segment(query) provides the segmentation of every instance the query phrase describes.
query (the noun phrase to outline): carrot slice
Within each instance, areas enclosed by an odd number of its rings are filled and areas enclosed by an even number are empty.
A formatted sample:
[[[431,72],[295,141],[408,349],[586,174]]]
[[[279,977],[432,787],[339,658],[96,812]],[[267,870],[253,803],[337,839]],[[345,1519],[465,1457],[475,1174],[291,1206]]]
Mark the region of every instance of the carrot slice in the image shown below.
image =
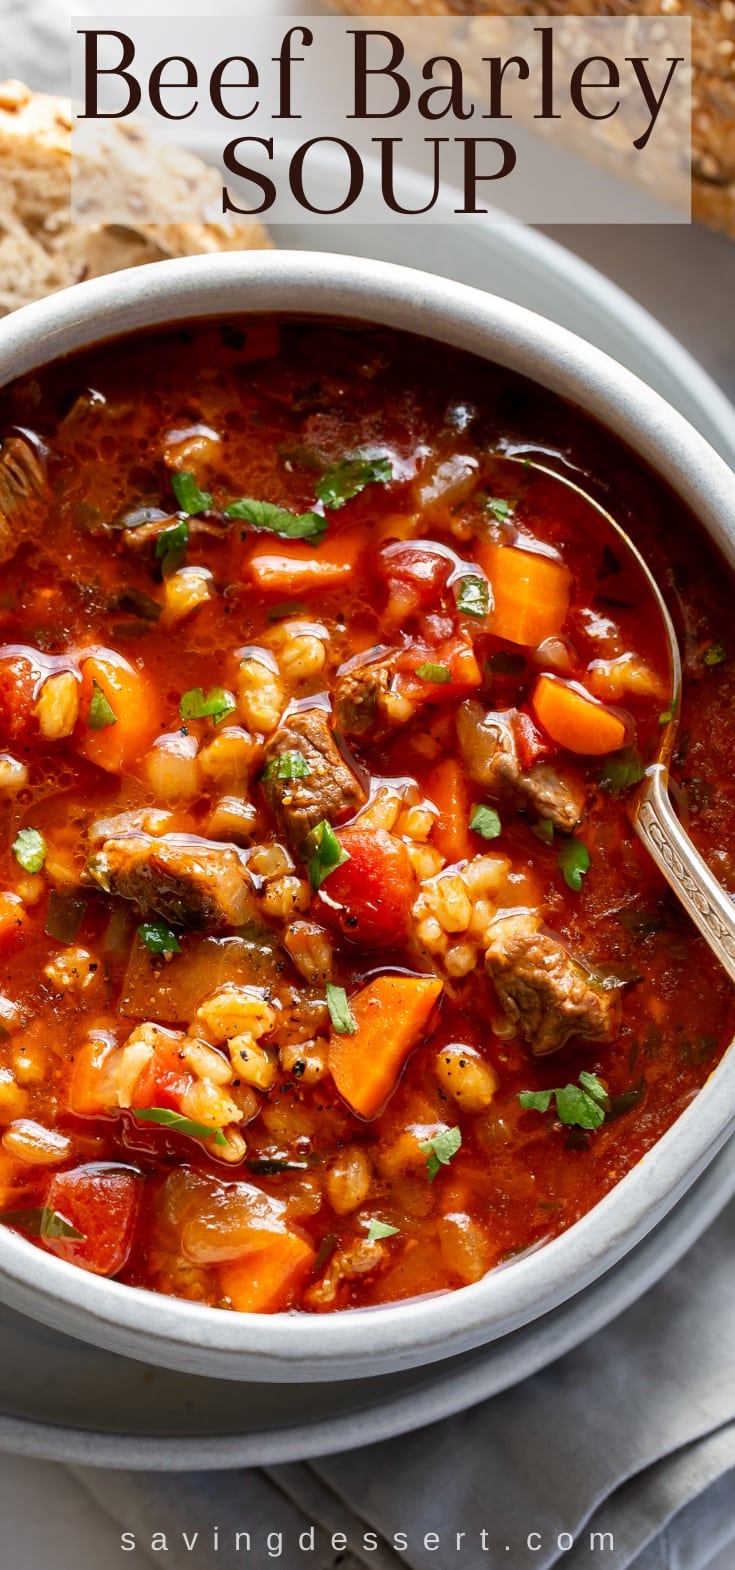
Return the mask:
[[[566,566],[544,555],[514,547],[489,544],[478,550],[478,558],[490,581],[494,605],[488,621],[489,628],[497,637],[525,647],[535,647],[546,639],[560,632],[568,612],[572,583],[572,574]]]
[[[82,685],[80,707],[86,729],[79,744],[79,751],[89,760],[110,773],[120,773],[128,765],[136,761],[147,749],[158,729],[158,707],[149,681],[114,651],[95,651],[81,661]],[[96,693],[97,707],[90,716],[90,706]],[[99,728],[94,727],[95,712]]]
[[[235,1311],[270,1313],[288,1307],[314,1263],[315,1251],[308,1241],[292,1232],[270,1233],[266,1246],[256,1251],[220,1265],[220,1283],[224,1296],[229,1298]]]
[[[349,1001],[356,1028],[353,1035],[332,1033],[329,1048],[329,1068],[338,1092],[357,1115],[369,1119],[374,1118],[386,1103],[395,1087],[404,1064],[424,1033],[434,1006],[442,990],[443,983],[438,978],[394,975],[380,975],[369,983]]]
[[[620,714],[602,704],[579,687],[554,676],[543,674],[538,678],[532,696],[532,706],[538,720],[553,740],[570,752],[587,755],[598,756],[616,751],[625,745],[628,738],[628,727]]]
[[[427,778],[425,784],[426,796],[437,806],[438,814],[431,832],[431,841],[449,862],[457,862],[471,854],[469,835],[470,800],[468,784],[464,772],[455,758],[447,757],[439,763]]]
[[[346,530],[331,541],[317,546],[308,542],[280,542],[276,545],[271,542],[256,544],[249,556],[246,566],[247,573],[253,583],[264,592],[291,593],[305,593],[311,590],[328,589],[344,586],[348,581],[365,541],[364,530]]]

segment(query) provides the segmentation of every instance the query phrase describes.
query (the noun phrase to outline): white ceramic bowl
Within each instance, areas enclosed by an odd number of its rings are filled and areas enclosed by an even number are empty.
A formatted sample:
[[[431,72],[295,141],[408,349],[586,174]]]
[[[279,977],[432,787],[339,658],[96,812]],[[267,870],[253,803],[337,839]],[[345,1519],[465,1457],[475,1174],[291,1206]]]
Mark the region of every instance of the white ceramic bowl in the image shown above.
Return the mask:
[[[329,1315],[237,1315],[159,1296],[85,1273],[0,1227],[0,1296],[11,1306],[56,1328],[119,1352],[190,1372],[235,1379],[273,1381],[343,1380],[429,1363],[490,1341],[543,1315],[605,1273],[670,1210],[735,1129],[735,1052],[730,1049],[707,1084],[663,1138],[595,1208],[556,1240],[457,1292],[384,1307]],[[433,337],[524,374],[595,416],[661,473],[694,512],[730,562],[735,565],[735,476],[696,431],[661,398],[617,363],[559,326],[494,296],[408,269],[374,261],[300,252],[227,254],[161,263],[89,282],[34,304],[0,322],[0,385],[57,357],[135,329],[182,320],[268,310],[360,318]]]

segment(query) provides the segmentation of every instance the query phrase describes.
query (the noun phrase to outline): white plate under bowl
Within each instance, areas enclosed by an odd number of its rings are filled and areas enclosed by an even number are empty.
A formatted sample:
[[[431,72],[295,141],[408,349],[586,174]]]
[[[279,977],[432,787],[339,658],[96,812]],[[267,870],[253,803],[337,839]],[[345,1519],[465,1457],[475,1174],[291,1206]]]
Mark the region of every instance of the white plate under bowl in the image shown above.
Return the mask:
[[[731,465],[735,468],[735,406],[697,361],[659,321],[608,278],[562,246],[531,227],[479,217],[468,227],[456,221],[424,228],[406,225],[305,224],[276,227],[272,232],[280,249],[314,250],[363,256],[410,266],[488,291],[546,316],[604,351],[655,389],[699,430]]]
[[[302,1385],[240,1383],[181,1374],[129,1360],[53,1332],[5,1308],[0,1308],[0,1451],[75,1464],[153,1470],[213,1469],[277,1464],[345,1450],[397,1436],[469,1408],[530,1376],[589,1337],[633,1303],[685,1254],[735,1192],[735,1141],[730,1142],[657,1229],[606,1275],[546,1317],[483,1348],[437,1365],[369,1379]]]

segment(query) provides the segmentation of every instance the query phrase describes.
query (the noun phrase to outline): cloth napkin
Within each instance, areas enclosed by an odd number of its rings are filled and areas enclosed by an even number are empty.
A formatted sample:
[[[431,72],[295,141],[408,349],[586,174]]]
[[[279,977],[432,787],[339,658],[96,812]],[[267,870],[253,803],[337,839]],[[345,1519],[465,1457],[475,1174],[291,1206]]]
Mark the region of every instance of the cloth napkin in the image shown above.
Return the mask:
[[[683,1261],[616,1322],[527,1382],[451,1419],[401,1438],[303,1463],[241,1471],[148,1474],[73,1468],[74,1477],[123,1530],[134,1534],[137,1553],[127,1562],[226,1570],[275,1562],[292,1570],[397,1570],[475,1570],[478,1566],[580,1570],[701,1570],[728,1544],[735,1565],[735,1209],[733,1202]],[[233,1549],[236,1532],[250,1532],[251,1552]],[[156,1532],[165,1534],[167,1549],[151,1547]],[[213,1527],[219,1527],[219,1547],[213,1550]],[[355,1420],[354,1443],[359,1447],[359,1417]]]

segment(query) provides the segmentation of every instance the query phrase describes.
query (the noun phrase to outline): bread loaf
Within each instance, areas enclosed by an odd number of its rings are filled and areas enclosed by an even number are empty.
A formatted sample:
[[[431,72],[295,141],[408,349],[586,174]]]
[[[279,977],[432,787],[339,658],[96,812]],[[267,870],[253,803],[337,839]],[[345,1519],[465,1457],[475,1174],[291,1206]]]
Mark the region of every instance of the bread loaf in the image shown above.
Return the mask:
[[[735,236],[735,0],[630,0],[615,0],[611,3],[596,3],[590,0],[476,0],[337,0],[338,8],[356,15],[455,15],[463,17],[519,15],[534,16],[692,16],[692,180],[693,213],[696,218]]]
[[[69,101],[32,92],[19,82],[0,84],[0,315],[41,296],[82,280],[123,268],[176,256],[268,246],[267,232],[258,224],[209,222],[207,212],[217,210],[221,191],[221,175],[191,154],[147,144],[139,130],[114,122],[84,176],[92,189],[107,177],[111,163],[136,192],[148,182],[155,195],[156,210],[166,217],[166,199],[173,182],[185,182],[192,221],[118,225],[70,222],[71,154],[71,111]]]

